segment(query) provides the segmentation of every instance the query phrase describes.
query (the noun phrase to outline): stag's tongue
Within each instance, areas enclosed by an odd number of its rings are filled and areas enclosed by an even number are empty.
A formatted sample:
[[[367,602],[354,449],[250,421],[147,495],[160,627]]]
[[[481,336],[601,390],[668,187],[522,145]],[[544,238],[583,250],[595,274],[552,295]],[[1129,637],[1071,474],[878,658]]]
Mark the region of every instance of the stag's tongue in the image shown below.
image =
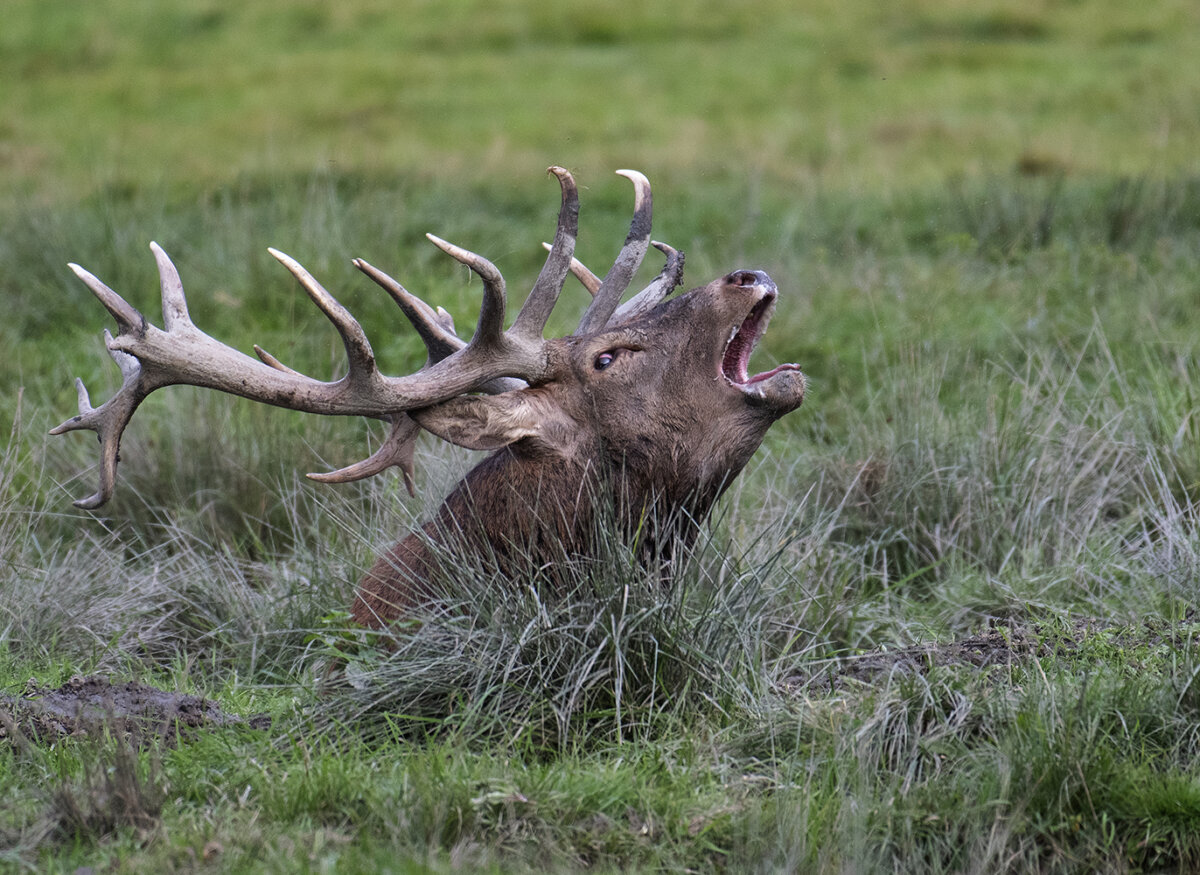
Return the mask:
[[[769,379],[784,371],[797,371],[801,370],[798,364],[792,363],[783,363],[768,371],[751,376],[746,382],[746,384],[752,384],[761,382]]]

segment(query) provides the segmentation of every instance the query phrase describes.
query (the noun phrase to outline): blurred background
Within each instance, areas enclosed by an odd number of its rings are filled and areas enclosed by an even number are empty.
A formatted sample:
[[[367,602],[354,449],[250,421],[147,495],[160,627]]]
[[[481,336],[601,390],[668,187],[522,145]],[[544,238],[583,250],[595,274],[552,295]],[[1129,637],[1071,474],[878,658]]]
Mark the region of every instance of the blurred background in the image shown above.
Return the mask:
[[[182,0],[155,3],[119,0],[72,5],[8,0],[0,36],[3,120],[0,124],[0,177],[9,193],[70,199],[102,185],[205,187],[244,173],[312,172],[319,169],[452,180],[525,180],[550,163],[561,163],[588,177],[630,164],[680,185],[701,186],[711,173],[763,178],[773,185],[815,185],[876,191],[927,185],[961,175],[1167,173],[1194,168],[1200,109],[1195,59],[1200,48],[1200,10],[1185,0],[1133,4],[1110,0],[900,0],[892,3],[761,0],[651,4],[606,0],[538,4],[506,0],[435,2],[267,0],[245,4]]]

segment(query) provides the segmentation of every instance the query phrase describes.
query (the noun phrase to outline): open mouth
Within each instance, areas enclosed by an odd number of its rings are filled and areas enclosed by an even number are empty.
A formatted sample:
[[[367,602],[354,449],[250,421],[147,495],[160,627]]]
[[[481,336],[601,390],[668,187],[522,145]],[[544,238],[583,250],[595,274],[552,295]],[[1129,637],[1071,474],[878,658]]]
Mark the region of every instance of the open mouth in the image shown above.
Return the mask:
[[[793,363],[782,364],[770,370],[750,376],[748,369],[750,359],[756,345],[765,332],[775,307],[777,293],[769,291],[756,303],[740,325],[732,331],[724,352],[721,365],[721,373],[731,385],[741,388],[747,387],[787,370],[799,370],[799,366]]]

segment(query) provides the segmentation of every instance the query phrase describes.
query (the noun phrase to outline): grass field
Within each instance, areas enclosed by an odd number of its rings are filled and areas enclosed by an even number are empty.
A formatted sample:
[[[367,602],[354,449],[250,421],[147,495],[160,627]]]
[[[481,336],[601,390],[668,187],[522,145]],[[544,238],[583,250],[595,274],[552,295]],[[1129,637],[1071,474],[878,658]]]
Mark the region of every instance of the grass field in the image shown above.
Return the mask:
[[[235,715],[270,714],[270,730],[233,726],[135,750],[115,721],[109,735],[0,749],[0,867],[16,871],[467,871],[1184,872],[1200,867],[1200,333],[1200,67],[1200,11],[1187,2],[711,3],[341,2],[52,4],[11,0],[0,28],[0,424],[0,694],[94,674],[207,696]],[[783,296],[756,363],[800,361],[813,386],[804,407],[775,426],[667,593],[640,577],[624,543],[609,543],[571,598],[548,602],[465,563],[459,596],[476,611],[418,629],[392,652],[345,621],[354,582],[383,545],[430,511],[471,462],[471,454],[422,443],[416,499],[393,478],[328,489],[299,476],[355,460],[378,434],[361,422],[316,419],[179,388],[147,401],[125,438],[117,499],[94,515],[70,506],[95,488],[94,441],[45,433],[75,411],[74,375],[104,399],[118,378],[98,336],[108,317],[65,265],[80,262],[158,320],[152,238],[176,258],[197,324],[242,350],[257,342],[300,370],[324,375],[339,365],[338,340],[265,250],[275,245],[300,259],[361,318],[387,371],[419,367],[419,343],[348,261],[361,255],[470,325],[479,289],[421,237],[430,230],[495,259],[515,291],[535,277],[558,205],[549,163],[570,166],[584,187],[580,258],[601,269],[624,237],[632,194],[613,169],[639,167],[655,183],[655,236],[685,250],[693,285],[742,265],[769,270]],[[569,331],[585,295],[568,285],[553,325]]]

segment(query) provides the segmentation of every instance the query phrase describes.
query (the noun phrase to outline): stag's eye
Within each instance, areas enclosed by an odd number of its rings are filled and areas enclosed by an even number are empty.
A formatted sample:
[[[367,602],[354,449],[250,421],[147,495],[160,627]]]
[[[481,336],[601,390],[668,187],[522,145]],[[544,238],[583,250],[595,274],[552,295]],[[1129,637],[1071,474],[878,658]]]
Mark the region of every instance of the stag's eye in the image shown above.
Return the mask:
[[[616,360],[617,354],[616,349],[599,354],[594,361],[594,367],[596,371],[601,371],[607,368]]]

